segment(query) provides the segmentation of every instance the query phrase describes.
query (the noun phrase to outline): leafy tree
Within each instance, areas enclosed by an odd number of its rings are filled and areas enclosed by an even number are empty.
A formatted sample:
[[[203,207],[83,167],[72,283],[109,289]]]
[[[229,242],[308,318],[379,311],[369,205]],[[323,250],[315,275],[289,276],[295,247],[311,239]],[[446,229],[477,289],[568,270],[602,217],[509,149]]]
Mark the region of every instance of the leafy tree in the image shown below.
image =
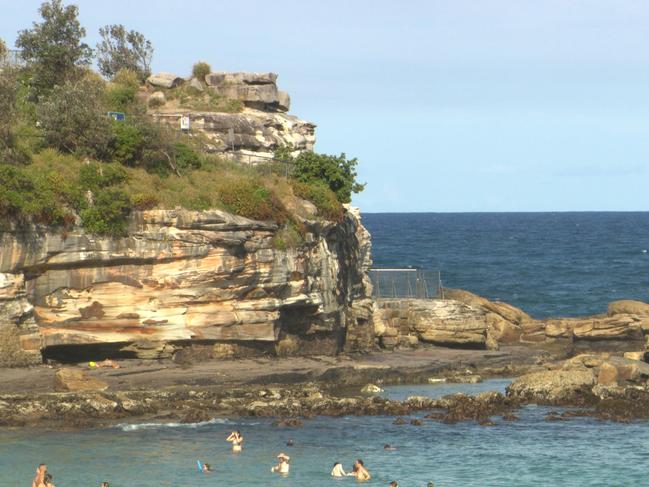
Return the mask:
[[[109,145],[112,137],[111,122],[106,116],[103,104],[105,93],[104,82],[99,77],[89,74],[75,81],[68,81],[60,86],[55,86],[51,93],[37,108],[37,115],[45,134],[46,143],[64,152],[85,154],[100,159],[105,159],[108,155]]]
[[[97,46],[98,65],[101,73],[111,79],[121,70],[127,69],[137,73],[140,80],[144,82],[151,72],[150,66],[153,54],[153,47],[150,41],[145,38],[143,34],[133,30],[127,31],[123,25],[119,24],[105,25],[99,30],[102,40]]]
[[[32,93],[32,98],[36,99],[40,96],[46,94],[55,86],[77,79],[83,72],[82,67],[89,65],[91,61],[92,51],[89,46],[81,41],[85,36],[85,30],[78,21],[78,9],[76,5],[63,6],[61,0],[51,0],[42,4],[39,11],[43,21],[39,23],[34,22],[32,28],[20,31],[15,45],[21,49],[21,57],[25,60],[32,75],[31,83]]]
[[[0,64],[2,64],[4,62],[8,52],[6,47],[6,43],[1,39],[0,40]]]
[[[310,151],[300,153],[297,157],[292,156],[292,146],[285,146],[279,148],[275,153],[275,158],[280,160],[292,166],[291,174],[297,180],[306,183],[315,183],[320,182],[326,184],[335,194],[341,203],[350,203],[352,193],[360,193],[366,185],[357,182],[357,176],[356,167],[358,163],[356,158],[348,159],[343,152],[338,156],[320,154]]]
[[[6,67],[0,70],[0,156],[8,149],[13,147],[12,125],[15,123],[17,94],[17,78],[13,69]]]

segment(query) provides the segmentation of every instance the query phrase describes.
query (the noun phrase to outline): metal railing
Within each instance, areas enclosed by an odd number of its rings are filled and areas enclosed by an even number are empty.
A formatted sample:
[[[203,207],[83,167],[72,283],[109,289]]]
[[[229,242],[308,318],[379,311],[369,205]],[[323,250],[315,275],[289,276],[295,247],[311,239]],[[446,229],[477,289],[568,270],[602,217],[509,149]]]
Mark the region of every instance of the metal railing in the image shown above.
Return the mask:
[[[369,270],[369,276],[373,286],[373,298],[378,299],[410,298],[423,299],[444,299],[444,294],[441,277],[441,272],[438,270],[432,270],[408,268],[374,268]]]

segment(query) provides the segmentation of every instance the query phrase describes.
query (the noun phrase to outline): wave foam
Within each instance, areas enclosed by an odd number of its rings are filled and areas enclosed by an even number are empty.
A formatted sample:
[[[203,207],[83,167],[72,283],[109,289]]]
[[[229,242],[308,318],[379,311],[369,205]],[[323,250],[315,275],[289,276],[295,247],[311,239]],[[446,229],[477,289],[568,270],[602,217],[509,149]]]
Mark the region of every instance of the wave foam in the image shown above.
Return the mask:
[[[231,421],[223,418],[213,418],[212,420],[194,423],[177,423],[173,422],[167,423],[137,423],[135,424],[123,423],[116,425],[116,428],[126,432],[149,429],[172,428],[196,428],[209,425],[218,424],[231,424]]]

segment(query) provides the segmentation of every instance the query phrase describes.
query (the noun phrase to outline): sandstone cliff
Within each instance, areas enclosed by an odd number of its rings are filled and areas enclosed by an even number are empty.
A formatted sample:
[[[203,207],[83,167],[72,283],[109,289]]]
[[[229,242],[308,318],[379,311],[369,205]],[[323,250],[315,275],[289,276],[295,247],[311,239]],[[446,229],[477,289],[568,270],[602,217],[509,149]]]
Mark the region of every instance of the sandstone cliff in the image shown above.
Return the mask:
[[[160,88],[174,89],[185,83],[195,92],[206,93],[228,100],[239,102],[244,107],[241,112],[232,113],[216,110],[199,110],[181,106],[174,102],[167,103],[163,92],[154,93],[150,96],[158,95],[162,101],[160,106],[150,111],[154,119],[173,127],[180,127],[181,117],[189,117],[191,131],[202,135],[205,139],[205,150],[227,156],[239,162],[254,164],[267,161],[272,158],[275,150],[281,146],[292,146],[296,156],[299,152],[313,150],[315,143],[315,124],[300,119],[287,113],[290,107],[290,96],[277,88],[277,73],[219,72],[207,75],[203,81],[193,78],[185,80],[169,73],[160,73],[149,78],[149,84]]]
[[[367,349],[373,345],[371,286],[366,273],[371,264],[369,235],[361,224],[358,212],[348,208],[341,223],[306,221],[307,232],[304,245],[296,249],[279,250],[273,243],[277,228],[274,223],[249,220],[219,210],[189,211],[177,209],[137,212],[131,217],[128,237],[117,239],[94,237],[77,228],[64,234],[39,227],[0,233],[0,362],[15,364],[41,360],[41,356],[72,361],[124,356],[159,358],[197,350],[207,357],[226,357],[256,354],[333,354],[343,350]]]

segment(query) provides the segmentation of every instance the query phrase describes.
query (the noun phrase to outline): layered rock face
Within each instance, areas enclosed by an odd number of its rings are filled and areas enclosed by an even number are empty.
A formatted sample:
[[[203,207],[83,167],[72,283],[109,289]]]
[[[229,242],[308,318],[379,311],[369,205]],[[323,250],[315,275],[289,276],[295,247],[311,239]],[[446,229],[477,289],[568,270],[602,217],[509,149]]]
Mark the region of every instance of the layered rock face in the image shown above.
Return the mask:
[[[228,156],[239,162],[254,164],[269,162],[278,147],[292,145],[295,156],[303,151],[313,150],[315,143],[315,124],[300,119],[287,113],[290,107],[290,96],[277,88],[277,74],[273,73],[225,72],[207,74],[204,88],[199,81],[196,86],[202,90],[206,89],[224,98],[241,101],[245,108],[242,113],[231,113],[162,109],[151,114],[159,121],[179,128],[181,117],[189,116],[191,130],[204,134],[208,140],[206,150]],[[168,87],[178,79],[166,73],[150,77],[149,82],[157,86]],[[198,80],[193,79],[188,82],[194,86]]]
[[[421,342],[465,348],[496,348],[501,344],[523,344],[534,346],[561,348],[567,352],[582,351],[615,351],[644,353],[649,334],[649,305],[638,301],[618,301],[610,303],[607,315],[585,317],[536,320],[521,310],[506,303],[491,301],[463,290],[445,289],[445,300],[393,299],[379,301],[375,318],[376,332],[384,348],[392,348],[398,345],[412,345]]]
[[[341,223],[307,222],[306,243],[298,249],[278,250],[272,244],[277,228],[273,223],[254,221],[220,211],[150,210],[132,215],[128,237],[120,239],[98,238],[76,229],[64,235],[38,228],[0,233],[0,329],[17,337],[17,353],[32,353],[34,357],[76,358],[134,356],[155,358],[169,356],[189,346],[207,349],[211,358],[260,353],[286,354],[333,353],[346,349],[365,349],[373,345],[371,286],[365,272],[371,266],[369,237],[356,211],[348,210]]]

